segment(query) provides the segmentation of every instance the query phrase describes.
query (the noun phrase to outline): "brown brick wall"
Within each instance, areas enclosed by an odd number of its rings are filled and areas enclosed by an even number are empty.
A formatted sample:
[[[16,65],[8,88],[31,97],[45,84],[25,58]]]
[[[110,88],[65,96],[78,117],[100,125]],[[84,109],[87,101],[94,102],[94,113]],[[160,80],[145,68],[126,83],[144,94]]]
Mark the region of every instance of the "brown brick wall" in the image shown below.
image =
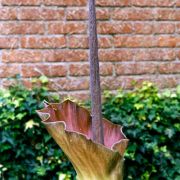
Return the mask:
[[[0,0],[0,84],[5,86],[8,82],[7,77],[14,77],[17,73],[23,77],[25,84],[29,85],[29,79],[45,74],[50,80],[49,88],[53,91],[58,91],[62,94],[79,94],[80,98],[81,96],[88,93],[89,81],[88,45],[87,28],[87,0]],[[149,80],[158,84],[160,88],[172,88],[180,83],[180,0],[96,0],[97,11],[99,42],[99,51],[101,82],[104,89],[109,89],[114,90],[120,87],[128,89],[132,87],[132,81],[138,81]]]

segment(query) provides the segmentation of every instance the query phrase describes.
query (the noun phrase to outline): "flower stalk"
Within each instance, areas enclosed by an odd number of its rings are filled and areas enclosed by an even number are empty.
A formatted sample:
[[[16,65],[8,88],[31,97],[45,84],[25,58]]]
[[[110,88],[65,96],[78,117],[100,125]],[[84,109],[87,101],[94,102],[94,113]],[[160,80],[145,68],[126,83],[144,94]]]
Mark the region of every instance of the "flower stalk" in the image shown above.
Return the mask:
[[[89,48],[90,54],[89,52],[90,70],[90,82],[91,102],[91,106],[92,124],[93,140],[98,143],[104,144],[104,136],[102,124],[102,115],[101,110],[102,112],[101,103],[101,95],[100,80],[99,69],[98,50],[98,41],[97,34],[96,17],[95,0],[90,0],[88,1],[89,11]]]

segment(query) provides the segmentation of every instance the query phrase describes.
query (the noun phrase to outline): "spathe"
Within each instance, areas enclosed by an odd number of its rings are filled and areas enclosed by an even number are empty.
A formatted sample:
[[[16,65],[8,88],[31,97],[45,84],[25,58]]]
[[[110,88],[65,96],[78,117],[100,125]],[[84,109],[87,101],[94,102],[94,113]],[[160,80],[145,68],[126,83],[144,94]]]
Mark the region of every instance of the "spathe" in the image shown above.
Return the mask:
[[[92,121],[91,116],[88,110],[84,108],[79,106],[75,103],[69,100],[67,100],[61,103],[51,103],[47,105],[44,109],[37,111],[42,120],[42,121],[50,134],[65,153],[69,159],[72,163],[77,173],[77,179],[82,180],[122,180],[123,155],[128,143],[128,140],[125,136],[122,131],[122,126],[116,125],[105,119],[103,119],[104,139],[104,145],[96,143],[92,140]]]

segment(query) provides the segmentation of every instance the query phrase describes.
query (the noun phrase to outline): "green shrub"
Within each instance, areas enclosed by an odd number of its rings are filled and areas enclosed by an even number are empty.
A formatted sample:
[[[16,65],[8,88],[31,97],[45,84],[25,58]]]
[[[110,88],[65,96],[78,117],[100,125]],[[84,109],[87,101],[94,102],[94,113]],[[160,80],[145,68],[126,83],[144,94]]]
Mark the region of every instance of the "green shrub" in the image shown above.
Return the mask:
[[[172,92],[167,90],[162,93],[158,93],[158,89],[151,83],[144,83],[142,87],[132,92],[126,92],[120,91],[115,95],[113,95],[108,92],[105,93],[105,102],[103,106],[103,110],[104,116],[116,123],[124,125],[124,131],[126,135],[130,140],[128,148],[125,155],[125,179],[148,180],[157,180],[161,179],[168,180],[180,180],[180,143],[179,139],[180,135],[180,87],[178,87],[176,92]]]
[[[40,122],[40,120],[35,111],[42,108],[42,101],[50,96],[49,95],[46,87],[39,86],[41,87],[36,87],[31,90],[29,90],[20,84],[9,88],[9,90],[1,90],[0,93],[0,179],[11,180],[16,180],[24,179],[28,180],[51,179],[58,179],[57,176],[63,176],[63,174],[67,174],[66,178],[67,177],[75,174],[71,165],[58,146],[54,141],[49,135],[47,131],[44,127]],[[41,81],[45,83],[46,82],[45,77],[41,77]]]
[[[119,91],[115,96],[109,92],[105,92],[105,100],[103,104],[103,113],[105,117],[111,120],[115,123],[122,124],[126,135],[130,140],[128,148],[125,155],[125,179],[130,180],[157,180],[161,179],[174,180],[179,180],[179,176],[180,152],[179,154],[180,144],[178,140],[180,128],[179,119],[180,121],[180,87],[174,92],[168,90],[159,94],[157,88],[150,83],[145,83],[142,87],[130,92]],[[50,97],[46,88],[42,86],[29,90],[18,83],[17,86],[11,87],[7,90],[0,90],[0,179],[3,178],[6,180],[27,179],[37,180],[42,179],[58,179],[59,176],[62,179],[75,179],[75,173],[71,165],[63,153],[45,129],[35,111],[42,108],[42,101]],[[47,82],[46,78],[40,78],[43,83]],[[51,100],[58,100],[51,97]]]

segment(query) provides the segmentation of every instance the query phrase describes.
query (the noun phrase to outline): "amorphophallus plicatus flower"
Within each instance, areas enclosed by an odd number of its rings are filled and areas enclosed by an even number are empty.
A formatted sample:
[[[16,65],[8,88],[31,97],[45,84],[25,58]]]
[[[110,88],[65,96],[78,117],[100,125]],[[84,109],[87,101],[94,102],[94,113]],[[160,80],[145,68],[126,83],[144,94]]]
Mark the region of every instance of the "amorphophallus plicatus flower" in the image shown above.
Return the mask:
[[[89,0],[89,45],[90,51],[89,55],[90,59],[90,75],[91,107],[91,113],[87,110],[79,106],[71,101],[67,100],[61,103],[54,103],[46,104],[46,107],[44,109],[37,111],[42,120],[42,121],[50,134],[65,153],[69,159],[72,163],[77,173],[77,180],[122,180],[123,178],[122,174],[123,164],[123,155],[128,143],[128,140],[122,132],[122,127],[118,125],[113,124],[109,121],[102,118],[101,107],[101,95],[99,71],[98,50],[98,46],[96,22],[95,0]]]
[[[72,163],[77,173],[77,180],[122,180],[123,155],[128,143],[128,140],[122,132],[122,126],[116,125],[105,119],[102,119],[103,124],[104,136],[104,145],[93,141],[92,138],[92,119],[89,111],[86,109],[69,100],[67,100],[61,103],[51,103],[47,105],[44,109],[37,111],[50,135],[53,137],[56,142],[62,149]]]

